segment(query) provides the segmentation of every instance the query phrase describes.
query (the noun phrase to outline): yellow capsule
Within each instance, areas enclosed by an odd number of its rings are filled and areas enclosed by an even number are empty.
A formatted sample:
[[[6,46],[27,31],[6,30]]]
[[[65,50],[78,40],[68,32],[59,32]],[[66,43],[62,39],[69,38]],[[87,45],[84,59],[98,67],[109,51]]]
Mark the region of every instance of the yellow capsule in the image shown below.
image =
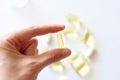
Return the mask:
[[[67,14],[66,17],[70,22],[78,22],[79,24],[80,20],[79,16],[75,15],[70,13],[71,14]]]
[[[59,62],[56,62],[50,65],[53,70],[57,72],[64,72],[64,66],[62,62],[61,61],[57,61]],[[59,47],[60,48],[65,48],[65,47],[64,34],[61,32],[57,32],[57,34],[56,34]]]
[[[72,55],[68,58],[68,62],[72,64],[73,62],[74,64],[74,60],[78,57],[78,55],[73,53],[74,54],[70,54]]]
[[[65,37],[69,37],[67,38],[74,40],[72,39],[77,40],[79,38],[78,33],[78,28],[75,26],[69,26],[64,29],[66,30],[63,30],[63,33],[67,36]]]
[[[57,61],[59,62],[56,62],[50,65],[50,66],[54,71],[59,72],[64,72],[64,66],[62,62],[61,61]]]
[[[90,35],[91,35],[89,30],[86,30],[85,34],[82,40],[82,43],[86,44],[90,37]]]
[[[78,30],[81,26],[81,22],[79,16],[72,14],[67,14],[66,17],[70,23],[72,25],[78,28]]]
[[[89,47],[89,50],[88,48],[86,56],[91,59],[95,57],[96,51],[95,47]]]
[[[84,67],[84,65],[88,62],[86,60],[82,60],[79,64],[79,65],[74,66],[75,71],[77,71]]]
[[[89,64],[87,63],[85,64],[83,64],[85,65],[81,68],[77,70],[78,74],[83,77],[87,76],[90,72],[91,69],[90,68]]]
[[[59,48],[65,48],[65,44],[64,35],[62,32],[57,32],[57,39],[59,46]]]
[[[90,67],[89,67],[87,59],[85,58],[82,52],[78,51],[76,55],[72,58],[71,59],[71,63],[73,68],[76,72],[80,74],[80,76],[84,76],[83,77],[87,75],[90,70]]]
[[[71,60],[74,60],[70,62],[72,62],[72,65],[74,68],[76,70],[84,65],[86,61],[87,61],[85,57],[84,57],[82,52],[78,51],[76,56]]]
[[[93,34],[92,33],[90,37],[89,38],[89,39],[86,44],[90,47],[92,47],[96,48],[96,42],[95,38]]]
[[[76,70],[84,65],[84,64],[86,60],[82,57],[80,56],[76,58],[72,64],[72,65],[74,68]]]
[[[89,47],[95,47],[96,43],[95,45],[95,38],[92,33],[91,33],[89,29],[87,29],[85,33],[85,34],[82,39],[82,43],[87,45]]]

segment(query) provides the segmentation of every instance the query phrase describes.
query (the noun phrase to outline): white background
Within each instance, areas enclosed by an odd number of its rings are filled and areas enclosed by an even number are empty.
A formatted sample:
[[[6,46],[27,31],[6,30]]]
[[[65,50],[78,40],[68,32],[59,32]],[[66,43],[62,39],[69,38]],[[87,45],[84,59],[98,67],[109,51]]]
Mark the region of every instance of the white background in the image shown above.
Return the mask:
[[[120,30],[119,32],[120,26],[120,1],[118,0],[29,0],[29,1],[24,7],[18,8],[17,9],[16,5],[11,2],[15,0],[0,0],[0,34],[4,34],[9,32],[20,28],[27,27],[34,25],[44,24],[53,23],[61,23],[66,24],[66,20],[64,19],[64,15],[68,13],[73,13],[79,15],[82,21],[89,26],[95,35],[97,39],[98,43],[98,58],[94,66],[94,74],[90,76],[88,80],[120,80],[120,34]],[[40,74],[38,78],[38,80],[58,80],[57,76],[53,73],[47,68],[45,68]],[[77,78],[77,75],[73,73],[70,74],[73,76],[69,76],[70,79],[68,80],[80,80],[80,78]]]

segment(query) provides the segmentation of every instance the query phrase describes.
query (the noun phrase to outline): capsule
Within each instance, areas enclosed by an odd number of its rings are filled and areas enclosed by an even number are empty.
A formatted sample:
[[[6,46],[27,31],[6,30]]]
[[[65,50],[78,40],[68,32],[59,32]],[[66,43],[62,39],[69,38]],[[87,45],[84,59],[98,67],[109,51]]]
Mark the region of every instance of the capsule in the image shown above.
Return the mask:
[[[62,62],[61,61],[57,61],[59,62],[56,62],[50,65],[50,66],[52,69],[53,70],[56,72],[64,72],[64,66]]]
[[[71,57],[71,63],[73,68],[79,75],[83,77],[87,76],[90,71],[90,67],[88,63],[88,61],[84,56],[82,52],[78,51],[76,57],[75,55],[72,59]]]
[[[75,39],[73,40],[77,40],[79,38],[78,33],[78,28],[75,26],[69,26],[64,29],[66,30],[63,30],[63,32],[66,36],[68,38],[72,40]]]
[[[85,34],[82,39],[82,43],[88,46],[89,47],[96,47],[96,43],[95,45],[96,41],[95,43],[95,38],[93,34],[91,33],[89,29],[88,28],[85,32]]]
[[[70,22],[75,22],[79,23],[80,21],[80,20],[79,16],[75,15],[70,13],[71,14],[67,14],[66,17]]]
[[[57,32],[57,39],[59,47],[60,48],[65,48],[65,44],[64,35],[62,32]]]
[[[82,43],[86,44],[90,37],[90,35],[91,35],[89,30],[86,30],[85,34],[82,40]]]
[[[83,64],[85,65],[81,68],[77,70],[77,72],[80,76],[84,77],[88,75],[89,74],[91,70],[89,64],[87,63],[85,64]]]

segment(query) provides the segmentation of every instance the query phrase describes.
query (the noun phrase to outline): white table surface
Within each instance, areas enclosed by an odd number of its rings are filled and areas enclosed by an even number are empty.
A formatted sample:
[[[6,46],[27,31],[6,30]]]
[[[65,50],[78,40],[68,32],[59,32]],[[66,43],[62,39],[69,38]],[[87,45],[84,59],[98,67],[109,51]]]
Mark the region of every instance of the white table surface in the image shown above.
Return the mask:
[[[94,73],[86,80],[120,80],[120,34],[120,1],[118,0],[29,0],[29,1],[24,7],[18,8],[14,5],[12,4],[12,0],[0,0],[0,34],[4,34],[11,31],[21,28],[28,27],[34,25],[44,24],[55,23],[61,23],[66,24],[66,20],[64,19],[64,15],[68,13],[73,13],[79,15],[81,19],[85,24],[89,26],[95,35],[97,39],[98,43],[98,58],[95,64],[94,65]],[[38,80],[58,80],[56,74],[52,73],[47,66],[39,75]],[[72,73],[71,73],[69,77],[70,79],[68,80],[81,80],[76,74]]]

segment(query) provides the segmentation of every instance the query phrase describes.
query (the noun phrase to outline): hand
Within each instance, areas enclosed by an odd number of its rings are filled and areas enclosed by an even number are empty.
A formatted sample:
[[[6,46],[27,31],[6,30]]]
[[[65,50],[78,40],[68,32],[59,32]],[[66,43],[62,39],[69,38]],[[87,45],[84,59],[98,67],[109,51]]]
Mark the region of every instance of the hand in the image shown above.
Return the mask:
[[[52,63],[62,59],[70,55],[71,51],[69,49],[65,48],[59,48],[51,50],[39,55],[36,53],[38,53],[37,48],[37,39],[33,38],[36,36],[43,35],[49,33],[54,33],[63,30],[65,28],[64,25],[46,25],[44,26],[39,26],[31,27],[16,31],[9,34],[5,35],[1,37],[0,38],[0,80],[36,80],[38,73],[46,66]]]

